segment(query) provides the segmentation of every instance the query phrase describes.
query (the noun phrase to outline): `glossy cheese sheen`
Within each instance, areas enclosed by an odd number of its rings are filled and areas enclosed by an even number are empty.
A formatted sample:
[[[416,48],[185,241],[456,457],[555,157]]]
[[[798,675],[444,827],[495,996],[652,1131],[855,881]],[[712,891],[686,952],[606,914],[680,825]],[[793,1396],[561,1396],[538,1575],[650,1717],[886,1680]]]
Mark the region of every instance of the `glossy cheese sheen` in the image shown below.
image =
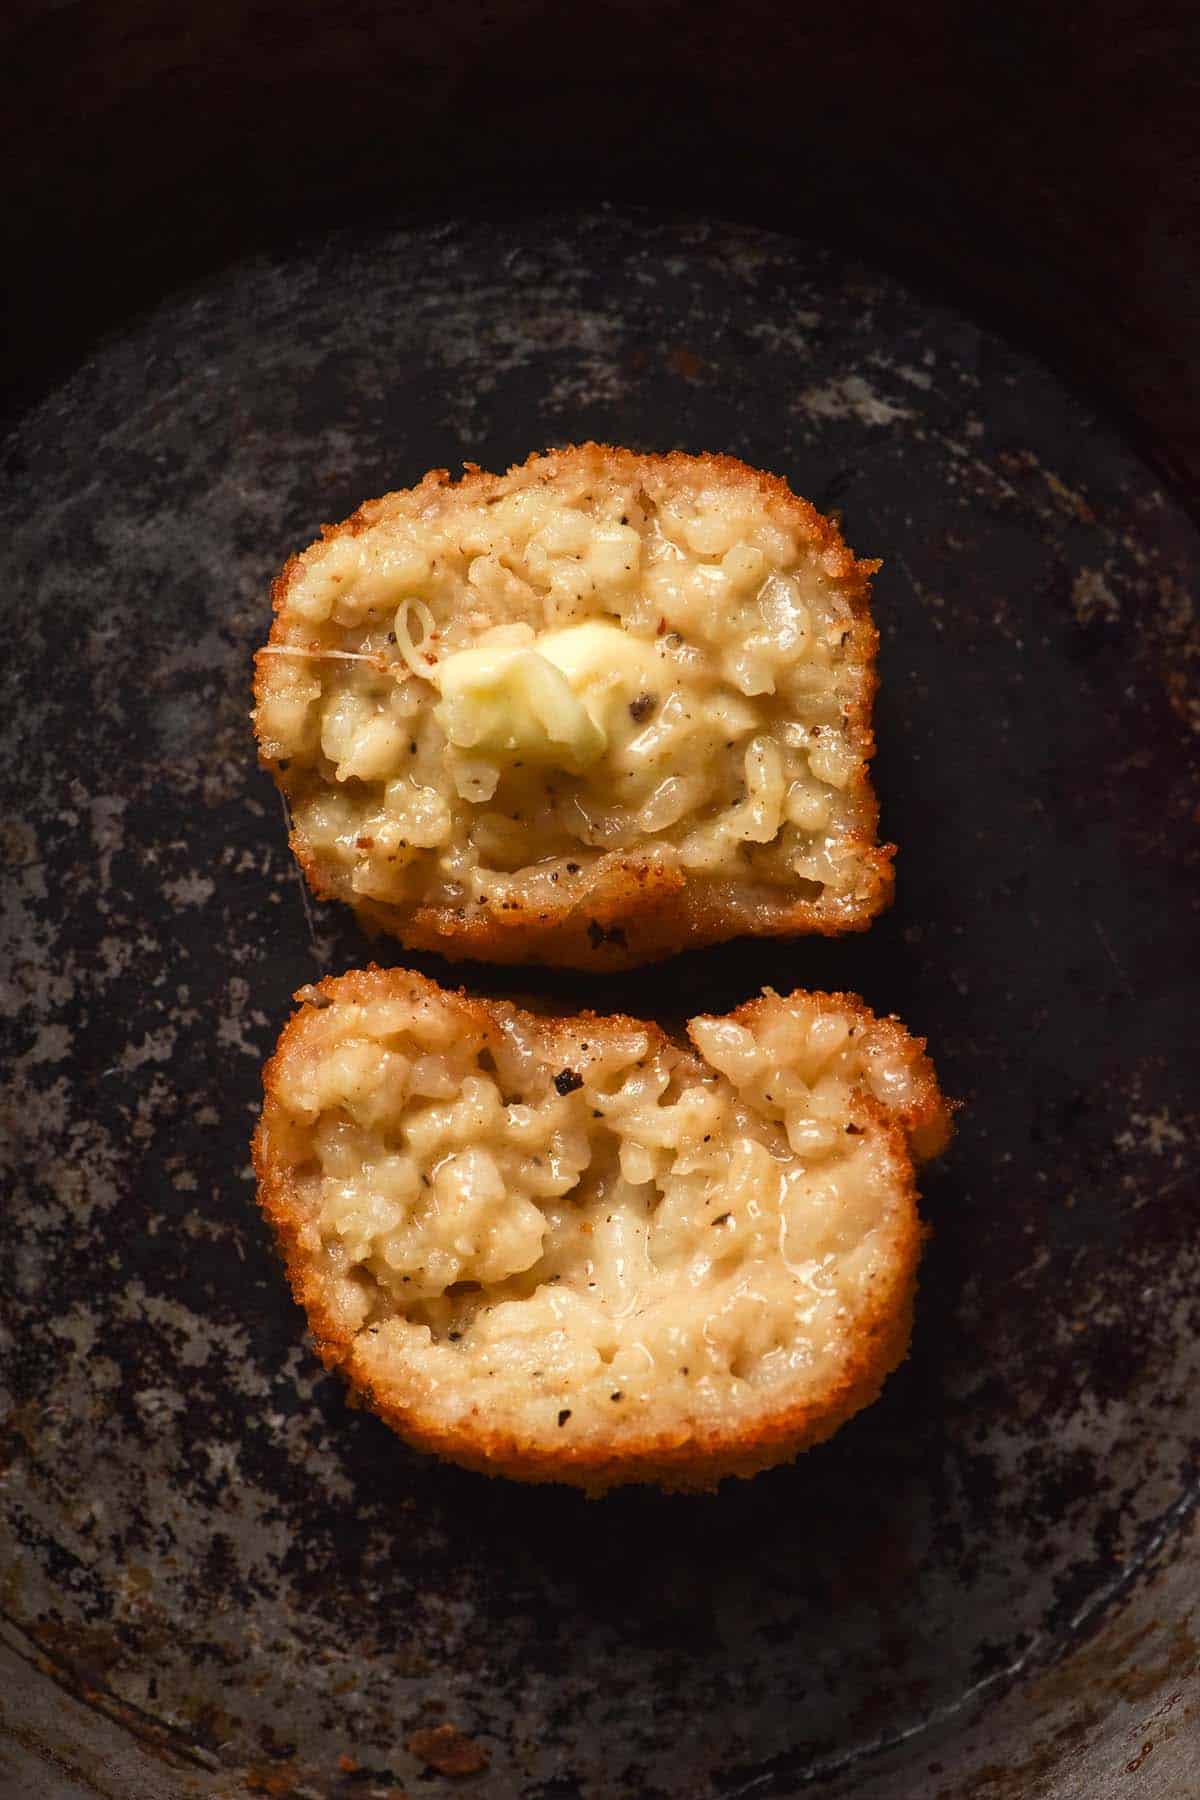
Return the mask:
[[[319,1339],[388,1405],[401,1428],[454,1444],[446,1453],[487,1460],[487,1442],[504,1435],[522,1471],[545,1459],[570,1480],[574,1456],[616,1460],[612,1480],[645,1474],[645,1443],[665,1432],[692,1446],[690,1474],[703,1483],[769,1421],[790,1420],[759,1465],[826,1431],[872,1393],[903,1347],[919,1240],[910,1159],[941,1148],[948,1119],[920,1045],[846,996],[768,996],[728,1018],[694,1018],[689,1047],[632,1018],[557,1019],[447,993],[402,970],[359,973],[323,984],[286,1032],[267,1076],[268,1103],[256,1147],[263,1203],[292,1246],[291,1274]]]
[[[738,934],[860,929],[890,896],[890,848],[875,843],[875,807],[867,777],[875,634],[867,609],[867,575],[831,525],[777,481],[724,457],[646,457],[590,445],[533,459],[504,476],[429,477],[417,488],[373,502],[289,565],[276,589],[277,621],[257,664],[255,728],[290,805],[294,849],[318,891],[344,899],[413,946],[494,960],[618,967]]]
[[[428,678],[442,696],[434,713],[452,746],[498,762],[528,760],[580,774],[605,755],[612,737],[633,734],[629,705],[665,675],[653,646],[616,625],[594,622],[532,637],[527,645],[496,643],[455,653],[430,665]]]

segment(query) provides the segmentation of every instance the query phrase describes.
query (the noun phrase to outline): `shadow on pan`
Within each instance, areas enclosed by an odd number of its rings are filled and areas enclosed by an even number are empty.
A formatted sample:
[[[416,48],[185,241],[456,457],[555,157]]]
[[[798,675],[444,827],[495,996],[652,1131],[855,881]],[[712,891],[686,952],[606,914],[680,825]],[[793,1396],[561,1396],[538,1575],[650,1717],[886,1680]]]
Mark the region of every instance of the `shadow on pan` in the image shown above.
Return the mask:
[[[839,251],[740,227],[609,211],[493,226],[357,230],[260,256],[191,289],[113,337],[10,440],[6,591],[24,595],[6,766],[21,771],[5,813],[12,940],[10,1107],[15,1150],[6,1309],[10,1545],[4,1568],[18,1769],[50,1744],[67,1748],[62,1792],[361,1794],[444,1780],[422,1763],[420,1731],[450,1723],[489,1757],[474,1779],[489,1796],[786,1794],[826,1777],[833,1792],[1035,1792],[1028,1759],[1092,1758],[1090,1793],[1150,1743],[1161,1768],[1195,1748],[1193,1605],[1197,1334],[1192,1068],[1197,1003],[1191,890],[1184,884],[1190,596],[1200,555],[1195,529],[1102,420],[1035,361]],[[912,1356],[882,1401],[797,1464],[707,1499],[525,1491],[423,1461],[319,1376],[251,1203],[247,1141],[261,1061],[297,984],[388,953],[337,911],[307,902],[291,865],[274,791],[253,764],[246,685],[272,569],[325,518],[468,455],[495,466],[530,446],[594,435],[648,447],[732,450],[837,508],[865,554],[883,553],[879,780],[885,825],[902,847],[897,908],[862,940],[733,946],[623,979],[539,978],[563,999],[638,1009],[725,1008],[763,984],[850,986],[928,1035],[946,1086],[968,1102],[952,1156],[925,1183],[934,1228]],[[99,1713],[127,1785],[151,1742],[166,1765],[123,1788],[88,1759]],[[54,1718],[45,1676],[76,1686],[92,1715]]]

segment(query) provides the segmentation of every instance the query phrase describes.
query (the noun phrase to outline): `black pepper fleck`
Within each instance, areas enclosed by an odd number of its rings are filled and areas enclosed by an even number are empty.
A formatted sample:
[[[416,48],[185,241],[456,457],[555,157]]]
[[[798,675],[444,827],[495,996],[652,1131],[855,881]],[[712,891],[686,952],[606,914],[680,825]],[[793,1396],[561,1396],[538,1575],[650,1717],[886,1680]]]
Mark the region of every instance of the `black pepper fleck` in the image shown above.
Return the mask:
[[[583,1086],[583,1077],[575,1071],[568,1068],[559,1072],[554,1078],[554,1086],[560,1096],[565,1096]]]
[[[649,693],[642,693],[629,703],[629,712],[634,721],[640,723],[653,712],[657,703],[655,696]]]
[[[590,946],[594,949],[598,949],[606,942],[625,948],[627,942],[626,934],[623,928],[615,926],[606,929],[593,919],[588,924],[587,935]]]
[[[560,1429],[571,1416],[571,1410],[565,1408],[559,1411],[557,1422]]]

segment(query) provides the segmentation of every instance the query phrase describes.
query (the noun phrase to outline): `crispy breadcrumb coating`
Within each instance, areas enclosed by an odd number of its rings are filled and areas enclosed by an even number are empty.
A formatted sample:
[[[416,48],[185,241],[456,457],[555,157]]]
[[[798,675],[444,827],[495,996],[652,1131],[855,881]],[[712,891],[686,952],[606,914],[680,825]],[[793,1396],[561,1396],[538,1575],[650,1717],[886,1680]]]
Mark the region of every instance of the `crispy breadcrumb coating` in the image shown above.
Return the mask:
[[[276,1231],[296,1299],[306,1310],[319,1352],[410,1443],[472,1468],[529,1481],[564,1481],[596,1493],[631,1480],[698,1489],[775,1464],[822,1440],[873,1398],[907,1349],[921,1239],[913,1165],[945,1147],[951,1119],[921,1042],[850,995],[766,993],[726,1016],[693,1018],[685,1042],[628,1016],[548,1016],[446,990],[406,970],[368,969],[306,988],[265,1072],[265,1105],[253,1148],[261,1206]]]
[[[271,639],[256,659],[255,720],[261,755],[290,804],[292,847],[316,893],[348,901],[368,925],[445,956],[594,968],[623,968],[738,935],[835,934],[864,928],[890,898],[892,848],[876,843],[877,808],[868,775],[877,634],[868,610],[869,577],[879,564],[856,560],[833,525],[779,480],[727,456],[650,455],[590,444],[535,457],[499,477],[470,466],[459,482],[435,470],[416,487],[369,502],[287,565],[274,585]]]

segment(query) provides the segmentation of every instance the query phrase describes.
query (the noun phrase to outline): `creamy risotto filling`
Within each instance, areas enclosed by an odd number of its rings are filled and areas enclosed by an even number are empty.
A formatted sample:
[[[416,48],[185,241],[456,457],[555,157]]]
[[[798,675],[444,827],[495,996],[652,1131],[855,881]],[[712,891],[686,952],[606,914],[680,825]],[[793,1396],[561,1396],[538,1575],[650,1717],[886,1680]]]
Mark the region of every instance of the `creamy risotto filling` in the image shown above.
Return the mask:
[[[690,1029],[699,1056],[632,1026],[562,1028],[498,1007],[499,1025],[481,1026],[452,1005],[418,997],[363,1005],[340,1003],[313,1023],[304,1054],[290,1056],[277,1092],[271,1147],[292,1165],[329,1302],[395,1391],[455,1422],[483,1414],[489,1424],[550,1432],[719,1418],[731,1405],[769,1410],[780,1387],[797,1399],[829,1389],[903,1228],[908,1167],[862,1097],[900,1108],[912,1101],[913,1069],[889,1037],[801,996],[777,1004],[766,1024],[700,1017]]]
[[[288,592],[272,641],[256,719],[265,755],[285,765],[295,827],[345,899],[493,908],[582,897],[605,856],[632,852],[707,879],[848,904],[863,873],[849,836],[861,826],[851,789],[863,763],[846,719],[864,680],[854,612],[819,551],[779,524],[756,489],[702,481],[655,502],[636,481],[580,476],[518,487],[487,504],[443,490],[311,551]]]

